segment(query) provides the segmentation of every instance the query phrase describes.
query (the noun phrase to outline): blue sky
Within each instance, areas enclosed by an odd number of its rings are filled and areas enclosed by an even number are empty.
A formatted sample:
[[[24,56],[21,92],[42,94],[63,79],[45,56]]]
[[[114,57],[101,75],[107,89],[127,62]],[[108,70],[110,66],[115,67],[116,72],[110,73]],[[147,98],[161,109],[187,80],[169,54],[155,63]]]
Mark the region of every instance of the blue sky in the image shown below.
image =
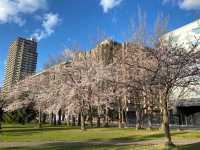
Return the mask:
[[[76,44],[80,45],[81,48],[85,50],[89,49],[93,46],[92,39],[95,38],[98,30],[104,31],[107,35],[120,42],[125,40],[130,31],[130,20],[134,21],[137,18],[138,6],[147,14],[147,27],[149,31],[152,31],[158,12],[170,16],[169,25],[169,30],[172,30],[188,23],[198,18],[198,10],[200,7],[200,0],[0,0],[0,85],[2,85],[4,73],[4,68],[7,56],[9,44],[19,36],[28,38],[33,36],[38,39],[38,60],[37,71],[42,70],[43,65],[47,60],[50,55],[54,56],[60,53],[66,48]]]

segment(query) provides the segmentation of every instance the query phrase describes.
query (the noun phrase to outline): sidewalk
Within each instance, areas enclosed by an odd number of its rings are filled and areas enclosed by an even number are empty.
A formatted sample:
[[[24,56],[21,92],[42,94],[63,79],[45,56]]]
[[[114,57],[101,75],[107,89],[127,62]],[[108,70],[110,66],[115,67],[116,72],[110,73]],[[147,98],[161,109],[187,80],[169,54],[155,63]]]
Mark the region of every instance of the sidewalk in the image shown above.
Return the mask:
[[[156,145],[164,143],[164,141],[162,140],[150,140],[146,141],[140,141],[134,142],[126,141],[128,142],[122,141],[111,141],[107,142],[99,141],[92,141],[84,142],[76,141],[72,142],[62,141],[52,141],[34,142],[0,142],[0,148],[4,148],[19,147],[30,147],[46,145],[51,144],[68,145],[84,144],[95,145]],[[174,140],[173,142],[177,145],[183,145],[192,144],[200,142],[200,140]]]

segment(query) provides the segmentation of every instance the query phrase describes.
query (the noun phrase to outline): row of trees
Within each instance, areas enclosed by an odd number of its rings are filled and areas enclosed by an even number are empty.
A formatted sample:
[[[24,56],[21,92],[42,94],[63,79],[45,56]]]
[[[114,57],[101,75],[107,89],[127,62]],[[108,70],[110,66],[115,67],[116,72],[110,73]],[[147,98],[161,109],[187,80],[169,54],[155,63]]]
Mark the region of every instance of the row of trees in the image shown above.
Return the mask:
[[[159,111],[162,117],[162,126],[167,140],[167,144],[172,144],[169,125],[169,118],[170,100],[173,99],[173,92],[177,89],[181,91],[192,86],[197,85],[199,80],[200,54],[198,45],[200,40],[198,38],[190,44],[189,48],[176,44],[173,36],[165,39],[160,39],[160,36],[166,31],[165,27],[167,23],[167,19],[158,18],[154,36],[148,42],[146,37],[145,16],[141,11],[140,14],[138,24],[131,41],[123,44],[119,44],[109,40],[105,41],[94,50],[86,53],[75,51],[66,51],[58,61],[67,59],[67,62],[56,65],[37,75],[28,77],[11,88],[7,97],[0,96],[0,122],[1,124],[3,111],[12,111],[20,108],[32,106],[38,113],[38,123],[41,128],[43,115],[48,113],[50,123],[55,123],[57,119],[59,125],[63,117],[70,124],[75,125],[76,119],[82,130],[86,129],[86,123],[89,123],[92,127],[95,121],[100,128],[101,123],[101,118],[103,118],[105,127],[109,125],[109,120],[113,114],[117,114],[118,123],[119,127],[123,127],[127,121],[127,116],[126,112],[129,107],[133,107],[136,115],[136,128],[142,128],[143,113],[148,117],[148,127],[151,128],[152,124],[152,115],[154,111]]]
[[[105,125],[108,126],[110,113],[114,111],[117,112],[119,127],[122,127],[126,121],[126,109],[132,105],[135,109],[136,115],[136,126],[138,129],[142,127],[142,112],[145,112],[148,117],[148,124],[150,128],[152,124],[151,121],[153,111],[159,109],[162,119],[162,124],[167,140],[167,144],[172,144],[169,125],[169,102],[173,92],[176,88],[183,89],[187,87],[197,85],[199,80],[200,54],[198,47],[198,40],[187,49],[174,44],[173,41],[169,42],[160,41],[159,45],[154,49],[145,47],[141,45],[133,43],[126,43],[121,45],[111,41],[104,42],[96,52],[95,56],[88,53],[80,53],[72,51],[67,53],[69,58],[72,60],[55,66],[40,74],[29,77],[13,86],[6,98],[1,98],[1,103],[0,116],[2,116],[3,110],[3,106],[5,106],[5,99],[8,105],[4,110],[11,111],[32,105],[39,115],[38,118],[39,126],[41,126],[41,121],[43,114],[49,114],[50,122],[54,122],[55,118],[55,114],[61,114],[57,116],[60,124],[61,116],[65,116],[66,122],[73,124],[78,117],[82,131],[87,127],[85,125],[88,121],[92,127],[94,118],[97,120],[97,126],[100,127],[100,121],[103,115]],[[106,50],[107,54],[97,59],[98,53]],[[118,47],[113,52],[113,47]]]

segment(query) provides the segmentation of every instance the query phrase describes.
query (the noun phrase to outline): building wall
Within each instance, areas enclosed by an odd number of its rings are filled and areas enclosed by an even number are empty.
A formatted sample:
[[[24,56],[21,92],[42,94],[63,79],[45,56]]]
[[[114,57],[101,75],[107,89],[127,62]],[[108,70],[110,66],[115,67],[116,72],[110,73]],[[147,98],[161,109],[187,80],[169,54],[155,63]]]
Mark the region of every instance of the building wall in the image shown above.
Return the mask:
[[[174,42],[174,43],[179,45],[180,46],[187,48],[188,48],[193,44],[198,41],[196,40],[199,39],[200,39],[200,19],[198,20],[197,20],[193,22],[183,26],[168,33],[162,36],[162,39],[169,41],[170,40]]]
[[[161,39],[165,41],[170,42],[173,44],[177,44],[181,47],[186,48],[184,49],[189,50],[192,44],[199,44],[199,49],[200,47],[200,19],[185,25],[170,32],[162,36]],[[189,88],[181,89],[183,88],[176,88],[172,96],[172,99],[176,99],[178,98],[183,99],[200,98],[200,86],[194,85],[196,86],[192,86]],[[182,95],[180,98],[180,94]],[[182,94],[183,93],[185,94]]]
[[[37,54],[36,49],[37,51],[37,45],[36,41],[32,40],[22,39],[24,38],[17,38],[17,40],[10,44],[7,60],[7,63],[5,71],[6,72],[5,77],[3,88],[3,92],[5,92],[14,84],[20,80],[24,79],[26,75],[32,74],[35,72],[36,68],[37,58]]]

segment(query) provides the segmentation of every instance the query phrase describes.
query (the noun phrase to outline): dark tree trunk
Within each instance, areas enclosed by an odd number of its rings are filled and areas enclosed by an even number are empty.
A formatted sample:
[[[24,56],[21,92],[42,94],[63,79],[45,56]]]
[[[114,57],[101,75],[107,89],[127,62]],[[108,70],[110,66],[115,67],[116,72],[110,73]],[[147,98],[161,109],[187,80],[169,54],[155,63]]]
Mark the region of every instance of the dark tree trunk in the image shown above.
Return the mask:
[[[85,119],[82,111],[81,114],[81,130],[84,131],[85,129]]]
[[[125,116],[125,125],[127,128],[128,124],[128,121],[127,112],[126,110],[124,114]]]
[[[125,124],[125,120],[124,111],[122,108],[121,112],[122,122],[122,126],[124,129]]]
[[[66,122],[67,126],[70,126],[71,125],[70,118],[71,120],[71,115],[67,114],[69,115],[65,115]],[[64,121],[64,120],[63,119],[63,121]]]
[[[108,127],[109,125],[109,115],[108,117],[109,110],[107,106],[106,105],[105,118],[105,123],[104,127]]]
[[[101,124],[101,119],[99,114],[97,117],[97,128],[100,128]]]
[[[45,113],[43,113],[42,118],[42,123],[46,123],[46,119],[47,117]]]
[[[78,121],[77,125],[80,126],[81,126],[81,112],[78,116]]]
[[[65,112],[62,112],[62,113],[61,117],[62,115],[61,121],[63,121],[64,123],[65,119]]]
[[[98,106],[98,110],[96,111],[98,111],[97,122],[97,128],[100,128],[101,124],[101,119],[100,110],[100,106]]]
[[[118,128],[122,128],[122,117],[121,110],[120,106],[118,106]]]
[[[52,111],[49,117],[50,121],[50,125],[53,126],[54,115]]]
[[[148,129],[151,130],[152,128],[152,114],[151,109],[147,115],[149,116],[147,116],[148,122]]]
[[[93,127],[93,109],[91,105],[89,105],[89,118],[90,126]],[[88,90],[88,100],[91,101],[92,97],[92,89],[89,85]]]
[[[93,127],[93,117],[91,115],[89,119],[90,121],[90,126]]]
[[[166,139],[166,145],[174,145],[172,142],[170,131],[169,122],[169,117],[168,104],[166,98],[164,101],[163,116],[163,127]]]
[[[90,126],[93,127],[93,114],[92,107],[90,105],[89,114],[89,118]]]
[[[76,119],[73,115],[72,118],[72,126],[76,126]]]
[[[3,115],[3,108],[1,106],[0,111],[0,129],[2,129],[2,125]]]
[[[40,129],[42,126],[42,120],[41,122],[42,118],[42,115],[41,108],[39,108],[39,112],[38,125]]]
[[[142,128],[141,123],[141,108],[140,110],[139,106],[137,106],[136,111],[136,130],[138,130]]]
[[[62,113],[61,108],[58,112],[58,125],[61,125],[61,121]]]
[[[53,114],[53,125],[56,126],[56,116],[57,115]]]

